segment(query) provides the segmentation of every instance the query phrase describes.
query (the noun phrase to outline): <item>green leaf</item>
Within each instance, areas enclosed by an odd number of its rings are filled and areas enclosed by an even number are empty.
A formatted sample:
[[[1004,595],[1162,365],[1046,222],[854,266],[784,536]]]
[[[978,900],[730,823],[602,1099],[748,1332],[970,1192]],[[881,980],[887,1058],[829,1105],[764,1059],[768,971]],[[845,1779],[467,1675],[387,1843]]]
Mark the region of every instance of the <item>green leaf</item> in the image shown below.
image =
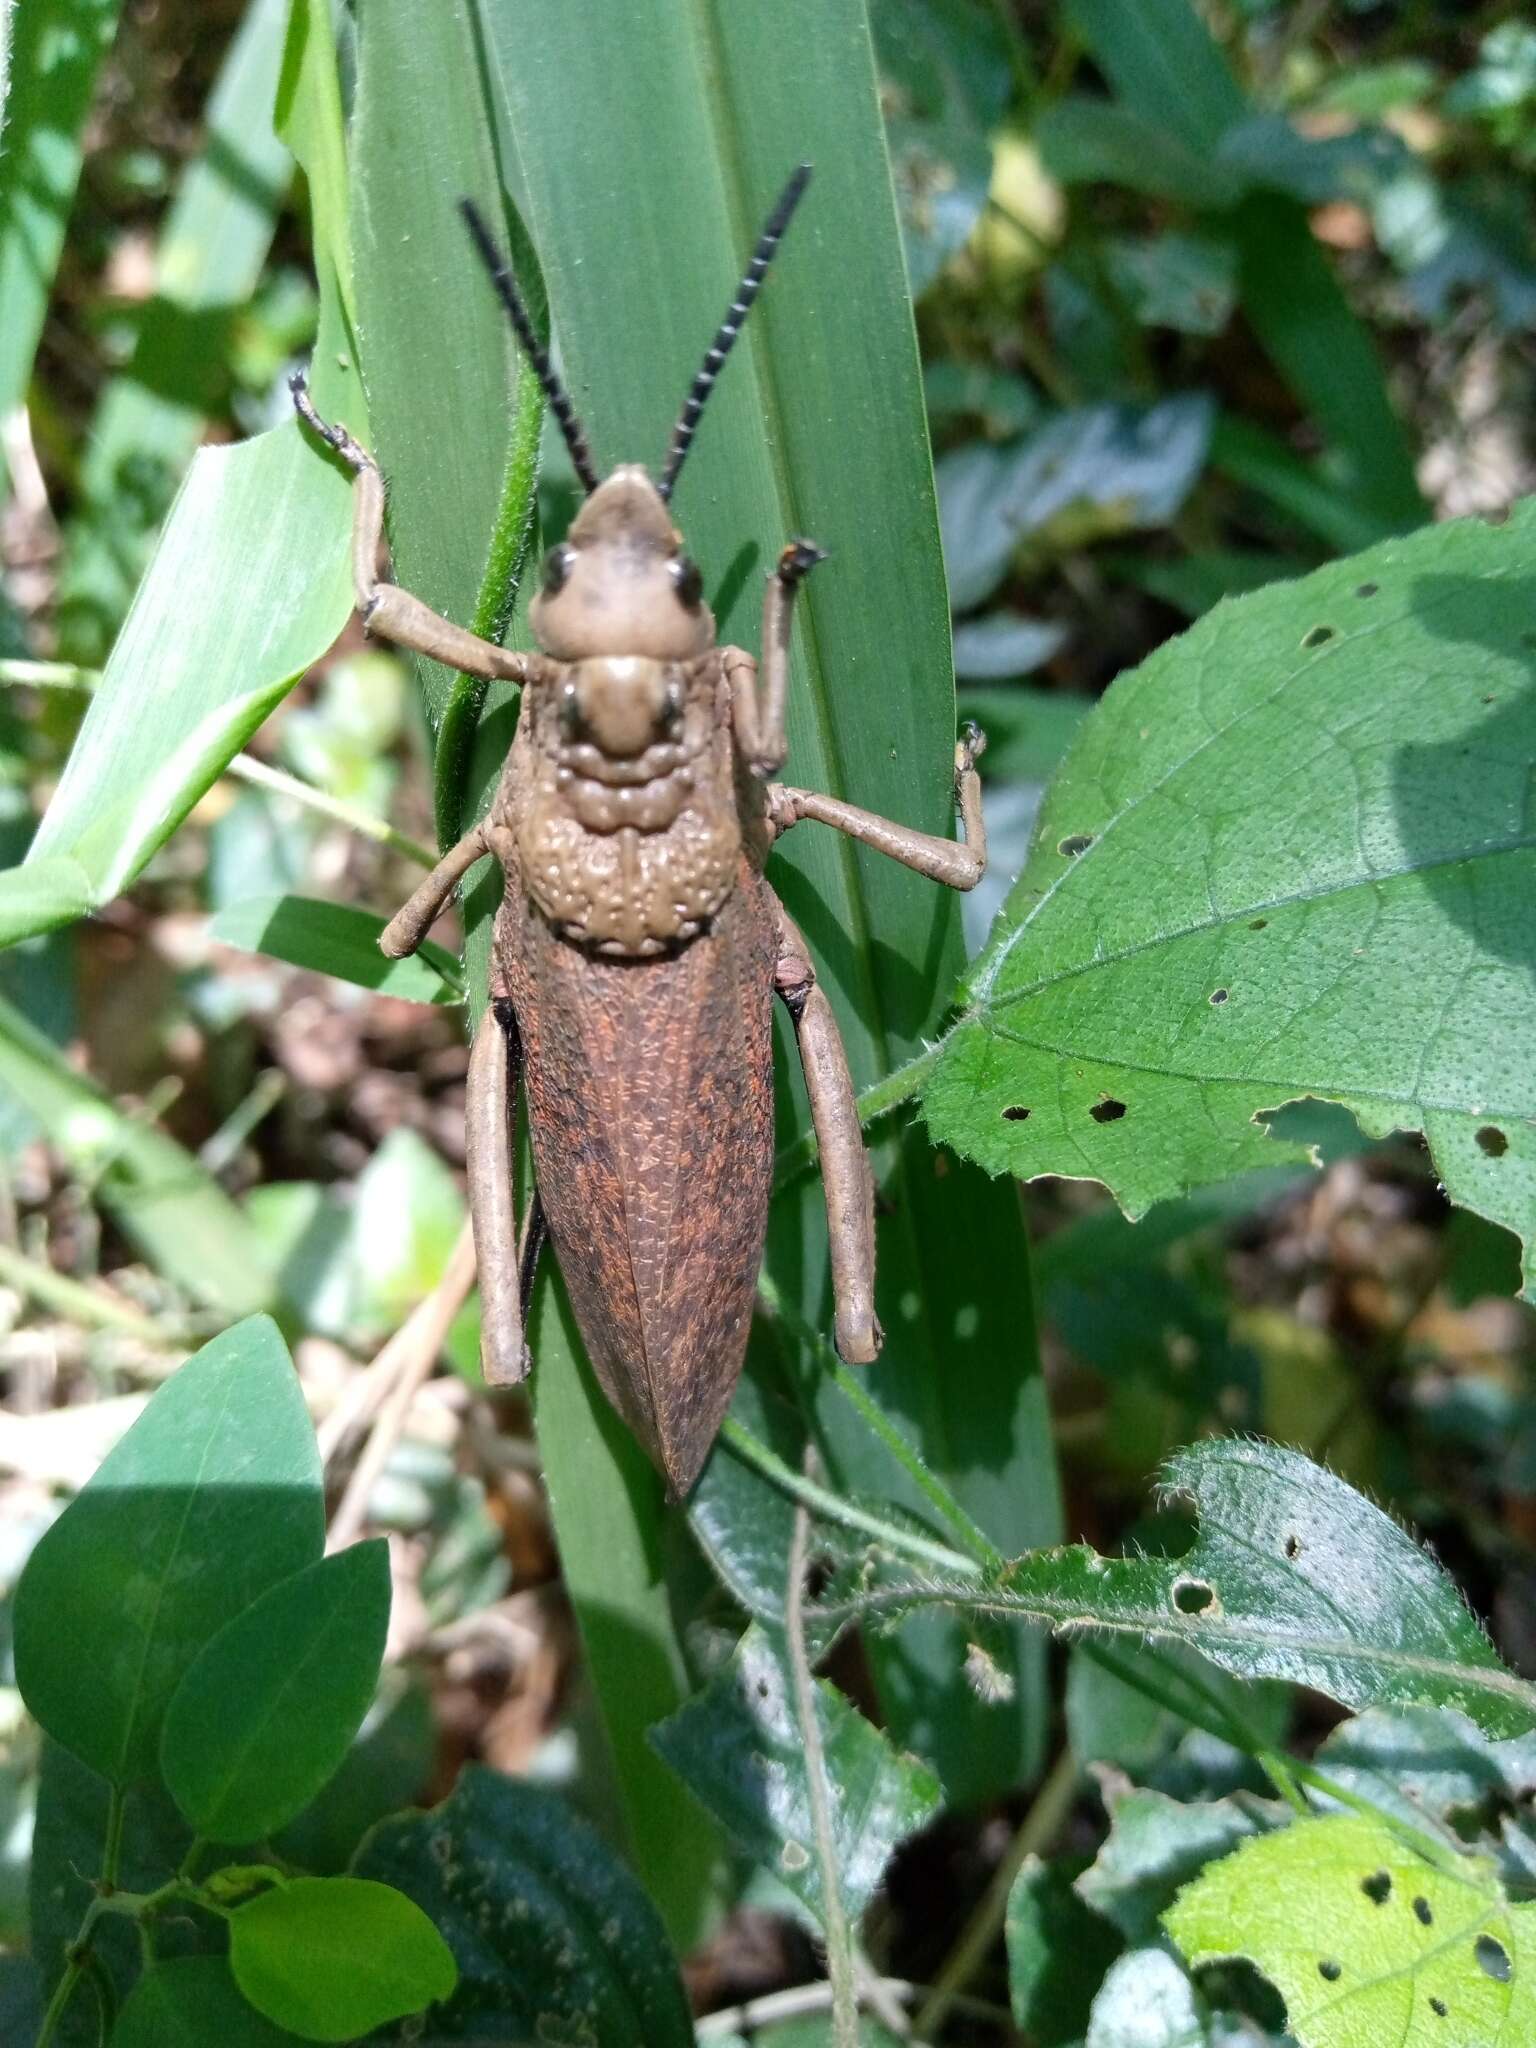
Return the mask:
[[[8,44],[10,91],[3,104],[4,132],[0,161],[0,303],[6,310],[0,329],[0,418],[24,402],[80,168],[81,132],[91,103],[98,69],[116,31],[121,0],[68,0],[63,6],[16,8]]]
[[[1536,2037],[1536,1905],[1512,1905],[1485,1863],[1463,1857],[1450,1869],[1427,1863],[1377,1820],[1352,1816],[1297,1821],[1281,1832],[1248,1843],[1187,1887],[1165,1919],[1165,1926],[1192,1966],[1236,1954],[1250,1958],[1286,1999],[1289,2031],[1302,2048],[1363,2048],[1366,2043],[1391,2042],[1394,2048],[1441,2048],[1452,2041],[1488,2048],[1514,2048]]]
[[[431,2043],[587,2039],[607,2048],[691,2048],[693,2028],[677,1965],[653,1904],[588,1823],[554,1792],[473,1765],[462,1771],[451,1797],[429,1813],[401,1815],[383,1822],[364,1845],[355,1867],[414,1898],[441,1930],[459,1965],[458,1988],[431,2021]]]
[[[1017,2025],[1042,2048],[1081,2041],[1095,1991],[1123,1945],[1114,1927],[1079,1898],[1062,1867],[1031,1857],[1022,1867],[1009,1892],[1004,1927],[1007,1949],[1011,2006]]]
[[[1114,686],[1073,747],[1043,807],[1031,856],[970,984],[970,1004],[927,1088],[932,1130],[996,1171],[1103,1178],[1129,1213],[1245,1167],[1303,1156],[1270,1140],[1257,1117],[1301,1096],[1342,1102],[1372,1135],[1422,1129],[1450,1196],[1529,1238],[1536,1222],[1536,1069],[1527,985],[1536,943],[1523,770],[1536,739],[1525,559],[1536,527],[1535,504],[1498,530],[1475,521],[1437,527],[1221,607]]]
[[[286,0],[254,0],[245,12],[204,110],[206,145],[184,170],[158,238],[151,297],[137,312],[134,348],[121,372],[110,379],[89,428],[58,597],[61,649],[74,661],[99,662],[109,647],[158,525],[201,438],[206,415],[225,404],[223,385],[236,326],[258,282],[290,179],[290,157],[272,129],[272,108],[287,10]]]
[[[161,1740],[162,1776],[196,1834],[221,1844],[257,1842],[295,1817],[338,1769],[366,1713],[378,1680],[391,1609],[388,1543],[378,1538],[321,1560],[270,1588],[214,1636],[184,1675],[167,1709]]]
[[[341,2042],[452,1996],[458,1977],[453,1955],[425,1912],[392,1886],[354,1877],[298,1878],[257,1896],[230,1914],[230,1966],[239,1989],[260,2013],[308,2041]]]
[[[213,1177],[175,1141],[137,1115],[130,1114],[76,1071],[55,1045],[9,1005],[0,1000],[0,1101],[21,1105],[75,1175],[145,1258],[193,1299],[234,1317],[268,1305],[273,1289],[271,1270],[256,1233]]]
[[[19,1584],[15,1603],[16,1677],[29,1710],[49,1733],[118,1786],[152,1773],[166,1704],[187,1670],[220,1628],[269,1588],[318,1557],[323,1539],[323,1510],[315,1439],[285,1346],[271,1321],[256,1316],[217,1337],[166,1382],[86,1487],[37,1543]]]
[[[324,973],[383,994],[429,1004],[454,1004],[463,1000],[462,969],[450,953],[429,940],[406,959],[389,960],[379,951],[378,940],[387,920],[357,908],[289,894],[243,898],[227,906],[210,922],[209,937],[242,950],[267,954],[306,970]]]
[[[651,1732],[654,1747],[733,1836],[750,1859],[767,1867],[820,1919],[825,1910],[820,1863],[815,1845],[805,1754],[786,1655],[767,1630],[755,1624],[748,1630],[726,1670],[700,1695]],[[815,1684],[816,1711],[825,1760],[831,1829],[844,1904],[855,1917],[872,1898],[895,1846],[929,1820],[939,1805],[939,1783],[923,1765],[894,1751],[886,1739],[827,1682]]]
[[[240,1993],[223,1956],[200,1956],[161,1961],[142,1976],[121,2009],[111,2037],[111,2048],[205,2048],[215,2040],[221,2048],[277,2048],[298,2038],[262,2017]]]
[[[1308,1685],[1348,1705],[1420,1703],[1458,1708],[1490,1736],[1525,1734],[1536,1727],[1536,1687],[1506,1671],[1452,1582],[1398,1524],[1339,1479],[1297,1454],[1263,1442],[1232,1440],[1199,1443],[1169,1459],[1162,1478],[1168,1493],[1190,1496],[1200,1516],[1199,1537],[1184,1556],[1106,1559],[1084,1546],[1036,1552],[1014,1560],[989,1582],[932,1579],[887,1589],[849,1604],[850,1610],[900,1612],[936,1602],[1001,1616],[1028,1615],[1057,1627],[1093,1628],[1185,1644],[1233,1674]]]

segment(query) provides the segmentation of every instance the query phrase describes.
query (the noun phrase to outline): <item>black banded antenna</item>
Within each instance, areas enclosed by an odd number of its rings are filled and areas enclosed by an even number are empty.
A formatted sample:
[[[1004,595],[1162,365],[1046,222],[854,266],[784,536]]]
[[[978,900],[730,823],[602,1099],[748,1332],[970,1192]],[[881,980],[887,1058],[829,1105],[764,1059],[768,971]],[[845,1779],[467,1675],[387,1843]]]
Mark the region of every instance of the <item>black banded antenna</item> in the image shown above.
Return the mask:
[[[585,434],[566,390],[556,374],[546,349],[540,344],[528,312],[507,265],[475,203],[467,197],[460,200],[460,208],[481,257],[506,310],[523,349],[545,393],[569,451],[578,478],[589,495],[598,489],[599,480]]]
[[[771,261],[811,177],[812,165],[802,162],[790,177],[763,229],[735,297],[695,377],[674,431],[658,492],[664,501],[669,499],[693,439],[703,406],[758,294]]]

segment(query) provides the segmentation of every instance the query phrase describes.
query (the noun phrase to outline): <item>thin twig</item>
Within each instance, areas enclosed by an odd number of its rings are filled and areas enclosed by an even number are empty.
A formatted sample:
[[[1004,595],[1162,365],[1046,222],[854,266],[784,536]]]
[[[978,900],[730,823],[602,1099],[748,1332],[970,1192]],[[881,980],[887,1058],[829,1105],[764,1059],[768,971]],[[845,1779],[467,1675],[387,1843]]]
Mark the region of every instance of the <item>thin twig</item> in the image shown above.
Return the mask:
[[[827,2011],[833,1993],[826,1979],[785,1988],[706,2015],[695,2023],[695,2035],[700,2044],[785,2020]],[[979,2019],[1006,2026],[1011,2018],[1005,2008],[985,2000],[955,1995],[954,2006]],[[889,2001],[911,2003],[923,1994],[925,1987],[899,1978],[883,1977],[877,1980],[880,1993]],[[865,1990],[874,1991],[873,1982]]]
[[[285,798],[341,824],[358,835],[388,848],[430,870],[437,858],[427,847],[399,831],[382,819],[244,752],[230,759],[225,772],[236,779]],[[0,684],[80,691],[89,695],[100,684],[102,672],[68,663],[9,658],[0,661]]]
[[[828,1975],[831,1988],[832,2030],[835,2048],[858,2048],[858,2002],[851,1936],[841,1897],[836,1847],[833,1836],[828,1782],[815,1691],[803,1624],[803,1595],[808,1566],[810,1514],[805,1502],[796,1503],[788,1558],[785,1615],[786,1636],[796,1710],[804,1753],[811,1824],[820,1873]]]
[[[367,1441],[331,1519],[327,1540],[330,1551],[342,1550],[356,1540],[364,1524],[371,1494],[403,1429],[416,1394],[431,1373],[450,1328],[475,1280],[476,1266],[472,1229],[466,1221],[439,1283],[383,1348],[371,1369],[379,1386],[388,1388]]]
[[[22,1254],[10,1246],[0,1243],[0,1280],[44,1306],[70,1319],[127,1334],[154,1348],[183,1348],[180,1336],[134,1308]]]
[[[290,800],[343,825],[360,836],[387,847],[427,869],[435,865],[436,856],[421,843],[401,833],[385,821],[319,789],[282,770],[242,753],[230,760],[227,772],[236,779]]]

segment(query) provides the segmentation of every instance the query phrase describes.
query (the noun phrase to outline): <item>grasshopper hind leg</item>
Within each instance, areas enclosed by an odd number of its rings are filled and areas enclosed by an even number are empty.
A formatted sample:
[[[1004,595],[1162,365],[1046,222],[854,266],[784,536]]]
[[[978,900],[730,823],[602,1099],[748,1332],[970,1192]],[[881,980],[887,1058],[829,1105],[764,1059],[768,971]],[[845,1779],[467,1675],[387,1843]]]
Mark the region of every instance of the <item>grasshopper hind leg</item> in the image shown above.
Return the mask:
[[[793,1021],[819,1149],[828,1221],[837,1351],[850,1364],[870,1364],[878,1354],[884,1337],[874,1307],[875,1253],[874,1190],[846,1055],[830,1003],[818,984],[804,940],[781,906],[775,903],[780,943],[774,984]]]
[[[514,1385],[526,1377],[531,1363],[524,1334],[525,1279],[530,1290],[542,1234],[536,1222],[543,1212],[531,1207],[526,1238],[520,1247],[515,1209],[514,1119],[521,1076],[521,1047],[511,1003],[497,1000],[487,1007],[476,1032],[470,1059],[466,1099],[466,1145],[470,1204],[477,1258],[482,1316],[482,1364],[487,1383],[494,1388]]]

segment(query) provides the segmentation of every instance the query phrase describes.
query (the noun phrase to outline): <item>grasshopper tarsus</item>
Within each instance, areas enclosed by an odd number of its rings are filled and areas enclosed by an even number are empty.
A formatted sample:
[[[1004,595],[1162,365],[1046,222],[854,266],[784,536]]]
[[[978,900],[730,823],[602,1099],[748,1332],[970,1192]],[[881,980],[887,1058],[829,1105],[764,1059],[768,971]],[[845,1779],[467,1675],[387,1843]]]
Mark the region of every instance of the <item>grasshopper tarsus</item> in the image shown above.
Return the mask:
[[[827,552],[814,542],[803,538],[796,538],[782,549],[773,573],[787,588],[792,589],[812,570],[829,559]]]
[[[351,435],[342,422],[330,423],[321,416],[309,395],[306,379],[302,371],[295,371],[289,376],[288,385],[296,411],[305,424],[356,472],[375,467],[372,458]]]

